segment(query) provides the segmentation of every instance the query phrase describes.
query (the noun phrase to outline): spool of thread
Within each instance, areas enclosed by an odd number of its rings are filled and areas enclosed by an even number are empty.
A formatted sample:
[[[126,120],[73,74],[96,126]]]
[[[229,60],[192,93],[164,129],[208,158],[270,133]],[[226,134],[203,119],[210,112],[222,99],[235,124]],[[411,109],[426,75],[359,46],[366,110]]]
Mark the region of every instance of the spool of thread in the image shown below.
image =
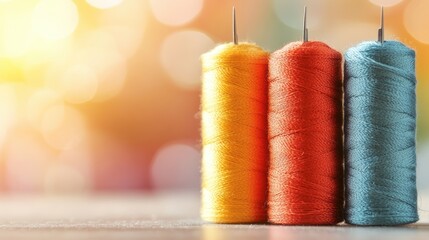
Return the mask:
[[[416,83],[415,72],[415,52],[399,42],[393,41],[377,42],[371,41],[362,43],[349,49],[345,55],[345,131],[346,187],[346,222],[351,224],[364,225],[393,225],[411,223],[418,220],[416,198],[416,157],[415,142],[416,104],[415,87]]]
[[[270,153],[268,211],[268,222],[279,224],[308,225],[320,225],[335,224],[343,220],[343,206],[342,123],[342,58],[340,53],[321,42],[294,42],[275,52],[270,56],[269,65],[269,139]]]
[[[202,56],[203,75],[202,80],[202,156],[202,218],[207,221],[219,223],[253,223],[266,221],[266,200],[268,157],[267,128],[267,84],[268,58],[269,54],[256,45],[247,43],[234,44],[228,43],[219,46]]]

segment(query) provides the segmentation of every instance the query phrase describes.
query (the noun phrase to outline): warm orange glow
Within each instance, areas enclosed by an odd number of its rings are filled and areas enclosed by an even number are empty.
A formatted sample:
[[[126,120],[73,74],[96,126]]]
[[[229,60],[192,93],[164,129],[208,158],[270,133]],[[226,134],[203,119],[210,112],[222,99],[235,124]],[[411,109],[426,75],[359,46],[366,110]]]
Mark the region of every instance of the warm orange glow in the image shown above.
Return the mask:
[[[210,50],[217,44],[231,41],[231,2],[210,0],[23,0],[0,0],[0,191],[27,191],[48,192],[162,188],[166,186],[198,189],[198,184],[191,183],[198,176],[190,175],[180,181],[171,182],[165,177],[174,155],[183,156],[181,163],[190,168],[196,168],[194,159],[200,150],[200,104],[201,74],[200,55]],[[348,1],[329,0],[323,1],[236,1],[239,41],[254,41],[265,49],[276,50],[286,43],[301,39],[302,6],[307,5],[309,34],[310,40],[322,40],[341,52],[360,41],[376,39],[381,3],[385,6],[386,39],[397,39],[416,49],[419,102],[419,140],[422,144],[429,139],[429,98],[426,94],[429,80],[429,36],[426,26],[429,14],[424,13],[428,6],[427,0],[382,0]],[[208,134],[216,129],[205,129]]]

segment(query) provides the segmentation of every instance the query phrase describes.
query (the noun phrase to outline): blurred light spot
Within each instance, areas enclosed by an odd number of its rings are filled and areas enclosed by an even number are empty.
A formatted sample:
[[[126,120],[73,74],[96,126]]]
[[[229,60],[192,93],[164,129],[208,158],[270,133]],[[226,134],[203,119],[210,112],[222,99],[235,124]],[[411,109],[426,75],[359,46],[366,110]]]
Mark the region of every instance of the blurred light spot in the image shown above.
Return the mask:
[[[95,101],[105,101],[117,95],[122,89],[126,78],[127,72],[127,68],[126,63],[122,56],[117,53],[113,52],[106,52],[101,56],[105,57],[105,61],[96,64],[96,68],[98,71],[98,78],[99,80],[98,85],[98,89],[97,93],[95,97]]]
[[[33,135],[26,133],[15,132],[13,137],[9,142],[6,152],[6,160],[5,164],[6,170],[6,185],[8,190],[31,191],[40,191],[43,187],[43,180],[44,172],[49,162],[53,160],[53,155],[48,146],[41,144],[41,141]]]
[[[28,11],[21,10],[19,11],[9,11],[11,10],[1,12],[0,19],[0,51],[1,57],[18,57],[24,55],[30,49],[31,43],[31,23]]]
[[[55,105],[49,106],[46,110],[43,115],[42,120],[41,130],[46,132],[56,130],[54,129],[60,128],[62,123],[65,116],[64,110],[65,106],[64,105],[59,103]]]
[[[368,0],[375,5],[387,7],[393,6],[401,2],[403,0]]]
[[[61,103],[62,101],[60,94],[56,91],[51,89],[43,88],[38,90],[37,90],[28,97],[26,108],[26,115],[28,122],[37,128],[41,128],[43,114],[50,106]]]
[[[212,39],[202,32],[189,30],[187,31],[182,31],[173,33],[166,38],[163,43],[161,49],[161,64],[173,80],[177,85],[186,89],[195,89],[199,88],[201,82],[200,79],[201,72],[200,61],[200,55],[214,47],[214,43]]]
[[[143,36],[143,27],[138,27],[122,26],[116,25],[112,26],[105,27],[102,29],[111,36],[115,43],[116,47],[121,54],[125,57],[130,57],[135,54],[135,53],[141,45],[141,41]]]
[[[77,147],[73,149],[69,149],[61,151],[60,155],[58,157],[58,161],[62,162],[69,165],[77,170],[87,178],[88,178],[88,185],[89,183],[89,179],[91,175],[91,166],[93,163],[93,158],[90,144],[84,143],[82,144],[81,144]]]
[[[64,191],[81,192],[85,192],[92,188],[91,170],[91,166],[93,163],[93,161],[90,150],[90,146],[87,144],[81,144],[74,149],[62,150],[57,159],[58,166],[57,164],[52,168],[48,170],[47,175],[49,175],[45,177],[45,189],[49,191],[57,192]],[[77,181],[75,183],[73,179],[76,177]],[[64,176],[63,177],[61,173],[64,172]]]
[[[98,81],[98,86],[96,94],[94,98],[95,101],[105,101],[117,95],[121,91],[127,75],[127,69],[126,60],[123,55],[119,52],[114,38],[108,32],[100,30],[92,32],[86,36],[79,51],[75,54],[74,61],[84,63],[90,67],[96,72]]]
[[[273,0],[273,7],[276,15],[281,22],[286,25],[290,27],[298,30],[302,30],[303,24],[303,18],[304,6],[308,6],[307,19],[307,27],[310,32],[322,24],[325,19],[327,19],[326,14],[327,14],[326,5],[325,1],[313,1],[307,0],[295,1]]]
[[[144,29],[146,23],[147,13],[147,1],[137,0],[126,0],[119,5],[107,11],[101,11],[98,21],[99,19],[100,26],[109,26],[113,25],[118,26],[116,25],[127,26],[132,27],[137,29],[139,28]]]
[[[203,6],[203,0],[183,0],[179,1],[175,0],[150,0],[152,10],[157,20],[164,24],[174,26],[182,25],[187,23],[191,21],[200,13]]]
[[[160,149],[154,157],[151,175],[153,184],[156,189],[171,189],[184,188],[197,190],[200,186],[200,167],[201,155],[199,151],[189,145],[181,144],[172,144]]]
[[[93,156],[93,165],[97,167],[93,167],[94,181],[95,189],[124,189],[141,189],[145,187],[147,179],[146,169],[147,161],[141,149],[133,149],[130,145],[120,141],[116,138],[112,138],[111,136],[99,134],[91,135]]]
[[[147,19],[147,2],[139,0],[127,0],[129,1],[124,1],[118,6],[107,11],[102,11],[99,18],[100,26],[97,30],[108,34],[113,41],[117,50],[125,57],[129,57],[133,55],[141,45],[141,41],[145,30]]]
[[[86,191],[89,187],[89,179],[86,177],[79,171],[75,168],[66,164],[61,163],[57,163],[49,167],[44,177],[44,191],[51,193],[65,193],[63,192],[71,193],[69,192],[77,193]]]
[[[92,100],[100,102],[107,100],[115,96],[121,91],[127,75],[127,71],[126,58],[119,52],[117,44],[114,37],[105,30],[99,30],[91,31],[78,38],[74,39],[76,47],[63,52],[64,57],[51,64],[46,72],[45,77],[46,85],[59,92],[64,94],[65,100],[71,103],[80,103]]]
[[[27,79],[33,79],[34,77],[32,70],[38,72],[42,69],[47,69],[43,64],[49,64],[49,65],[62,59],[66,56],[63,54],[72,48],[73,40],[69,38],[65,38],[60,40],[54,41],[46,41],[42,39],[38,38],[32,40],[32,46],[25,56],[20,65],[24,68]]]
[[[14,88],[8,84],[0,84],[0,151],[2,148],[3,144],[7,137],[9,130],[13,125],[15,121],[16,110],[17,106],[17,99],[16,92]]]
[[[406,8],[404,14],[404,23],[405,27],[410,34],[417,40],[426,44],[429,44],[429,33],[428,29],[429,15],[427,11],[429,8],[429,1],[413,0],[415,1],[410,2]]]
[[[64,38],[71,34],[75,29],[78,23],[79,16],[77,8],[74,2],[70,0],[41,0],[35,8],[33,14],[33,27],[36,33],[42,37],[49,40],[55,40]]]
[[[50,145],[55,148],[60,149],[72,149],[82,142],[85,139],[86,135],[85,121],[79,112],[69,107],[64,105],[59,104],[50,107],[46,110],[43,116],[42,123],[42,131],[45,141]]]
[[[73,103],[83,103],[91,100],[95,96],[97,89],[98,82],[97,81],[97,76],[93,69],[85,65],[74,65],[69,68],[64,74],[64,75],[60,80],[60,85],[66,101]]]
[[[110,8],[120,4],[123,1],[121,0],[86,0],[88,4],[89,4],[94,7],[102,9]]]
[[[78,147],[74,149],[68,149],[61,151],[61,152],[58,158],[58,161],[64,162],[74,166],[78,168],[82,172],[88,173],[89,171],[90,166],[92,158],[90,148],[91,147],[87,144],[83,144]]]

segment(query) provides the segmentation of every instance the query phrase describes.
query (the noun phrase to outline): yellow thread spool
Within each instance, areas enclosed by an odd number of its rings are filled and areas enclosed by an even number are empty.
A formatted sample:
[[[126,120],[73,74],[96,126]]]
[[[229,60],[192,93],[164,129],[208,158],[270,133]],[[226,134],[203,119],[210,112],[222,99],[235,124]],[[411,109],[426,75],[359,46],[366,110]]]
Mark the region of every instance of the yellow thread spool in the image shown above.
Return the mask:
[[[268,60],[269,54],[254,44],[246,43],[235,44],[229,43],[219,46],[202,56],[203,77],[202,90],[202,142],[203,146],[202,175],[202,208],[201,215],[204,220],[219,223],[243,223],[262,222],[266,221],[267,174],[268,162],[267,119],[267,82]]]

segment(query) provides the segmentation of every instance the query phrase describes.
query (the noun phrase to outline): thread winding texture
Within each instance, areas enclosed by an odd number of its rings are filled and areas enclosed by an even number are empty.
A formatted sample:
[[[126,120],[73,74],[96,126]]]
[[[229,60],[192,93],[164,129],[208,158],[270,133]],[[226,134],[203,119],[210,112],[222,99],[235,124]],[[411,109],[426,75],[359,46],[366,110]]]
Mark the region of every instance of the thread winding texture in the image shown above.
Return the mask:
[[[268,114],[270,158],[269,174],[268,215],[269,222],[280,224],[335,224],[343,220],[343,198],[342,131],[342,58],[340,53],[321,42],[294,42],[275,52],[271,56],[269,62],[269,107]]]
[[[417,211],[415,129],[416,124],[415,67],[415,52],[397,41],[387,41],[382,44],[375,42],[364,42],[348,50],[345,55],[345,147],[346,169],[346,222],[361,225],[393,225],[411,223],[418,220]]]
[[[202,208],[201,215],[204,220],[219,223],[241,223],[262,222],[266,221],[266,200],[268,157],[267,128],[267,89],[268,53],[254,44],[242,43],[235,45],[231,43],[221,45],[202,56],[203,75],[202,80],[202,146]]]

